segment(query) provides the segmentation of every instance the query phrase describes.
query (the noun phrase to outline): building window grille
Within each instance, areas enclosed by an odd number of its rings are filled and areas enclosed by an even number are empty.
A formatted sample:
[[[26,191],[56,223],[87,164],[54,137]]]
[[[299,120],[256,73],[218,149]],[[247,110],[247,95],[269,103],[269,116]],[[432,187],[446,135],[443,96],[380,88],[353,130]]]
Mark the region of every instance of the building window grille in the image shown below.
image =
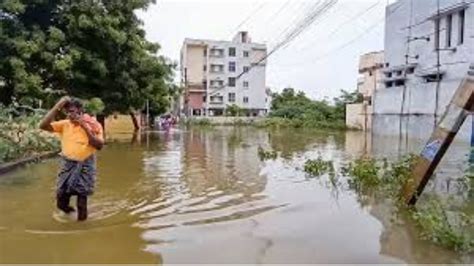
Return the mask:
[[[234,77],[229,77],[228,80],[228,86],[231,87],[235,87],[236,85],[236,78]]]
[[[236,96],[235,93],[229,93],[228,96],[228,101],[231,102],[235,102],[236,97],[234,96]]]
[[[465,27],[465,10],[461,10],[459,13],[459,19],[458,17],[459,25],[458,41],[458,45],[460,45],[464,43]]]
[[[235,72],[236,70],[236,62],[229,62],[229,64],[228,68],[229,72]]]
[[[452,35],[452,14],[451,14],[446,17],[446,47],[451,47]]]
[[[236,48],[234,47],[230,47],[228,51],[229,58],[230,57],[235,57],[236,55]]]
[[[246,96],[243,97],[243,102],[246,103],[250,102],[249,101],[249,98]]]
[[[438,18],[434,20],[434,48],[435,50],[439,50],[440,34],[440,19]]]

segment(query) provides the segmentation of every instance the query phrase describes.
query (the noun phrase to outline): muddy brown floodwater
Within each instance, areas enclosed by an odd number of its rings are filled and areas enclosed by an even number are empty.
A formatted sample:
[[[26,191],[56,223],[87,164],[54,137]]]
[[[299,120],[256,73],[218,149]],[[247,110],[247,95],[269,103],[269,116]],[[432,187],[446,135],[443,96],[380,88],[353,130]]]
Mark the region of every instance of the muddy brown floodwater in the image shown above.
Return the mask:
[[[305,160],[321,157],[333,160],[337,167],[358,156],[388,157],[394,159],[409,151],[418,151],[423,140],[408,140],[395,137],[372,137],[360,132],[331,133],[302,130],[284,130],[272,131],[249,128],[218,128],[206,130],[200,129],[184,130],[174,129],[167,133],[157,132],[133,138],[125,135],[114,138],[98,156],[98,187],[90,202],[90,219],[82,224],[56,211],[54,201],[54,185],[57,163],[54,159],[39,163],[0,177],[0,263],[259,263],[474,263],[473,255],[461,255],[419,239],[416,227],[408,220],[392,220],[393,208],[380,198],[361,196],[348,189],[329,185],[322,179],[310,178],[301,170]],[[438,193],[460,194],[451,183],[451,177],[461,173],[468,166],[469,144],[455,142],[435,179],[427,188]],[[277,160],[259,161],[257,150],[259,146],[278,151],[280,156]]]

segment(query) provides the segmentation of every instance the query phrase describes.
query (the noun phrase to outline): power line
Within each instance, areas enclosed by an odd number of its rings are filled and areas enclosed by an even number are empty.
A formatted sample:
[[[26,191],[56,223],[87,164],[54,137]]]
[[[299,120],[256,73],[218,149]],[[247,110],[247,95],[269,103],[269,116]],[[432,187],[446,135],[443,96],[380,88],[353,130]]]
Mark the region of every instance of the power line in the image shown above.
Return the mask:
[[[440,37],[439,39],[440,33],[440,0],[437,0],[437,18],[436,22],[435,22],[437,26],[436,29],[436,36],[438,36],[434,38],[438,39],[436,41],[435,39],[437,64],[436,63],[437,73],[436,79],[437,81],[435,95],[435,99],[434,120],[434,128],[436,128],[437,120],[437,116],[439,101],[440,78],[440,69],[441,65],[440,60]]]
[[[237,27],[236,27],[231,31],[231,35],[232,34],[237,31],[246,23],[256,14],[265,6],[266,6],[268,2],[263,2],[263,3],[253,9],[246,18],[239,23]],[[229,37],[232,38],[233,36]]]
[[[388,18],[396,12],[402,5],[403,4],[399,4],[398,6],[394,8],[391,12],[387,14],[387,16],[382,18],[378,20],[373,24],[369,27],[366,30],[349,41],[339,46],[338,47],[327,52],[312,59],[310,63],[315,63],[313,62],[318,61],[334,53],[334,52],[338,52],[344,49],[352,44],[377,27],[382,22]],[[300,61],[299,63],[295,63],[288,65],[285,66],[287,67],[291,67],[299,65],[303,65]]]
[[[275,37],[268,41],[268,43],[273,43],[282,38],[290,31],[294,24],[299,23],[297,22],[301,20],[298,16],[294,16],[293,20],[290,21],[286,23],[286,27],[278,34],[277,34],[273,36]],[[299,11],[304,11],[302,12],[301,13],[304,17],[308,14],[309,6],[312,4],[308,5],[307,6],[307,2],[301,1],[299,5],[297,7],[293,12],[294,13],[300,13]]]
[[[273,47],[269,53],[255,63],[254,63],[249,67],[248,71],[243,71],[238,75],[235,78],[236,81],[246,73],[250,71],[261,63],[266,60],[280,49],[291,42],[317,20],[317,18],[325,13],[336,4],[338,0],[324,0],[321,5],[317,4],[313,6],[310,13],[302,18],[292,30],[286,34],[284,38]],[[212,95],[216,93],[227,86],[228,82],[225,83],[225,84],[214,90],[214,91],[209,94]]]
[[[342,29],[343,27],[352,22],[367,14],[368,13],[380,4],[383,0],[379,0],[379,1],[360,12],[355,15],[342,23],[338,26],[332,32],[327,35],[327,38],[325,38],[326,42],[329,39]],[[313,47],[314,42],[310,42],[309,44],[299,49],[299,52],[305,51],[309,48]],[[316,39],[316,41],[320,41],[320,39]]]

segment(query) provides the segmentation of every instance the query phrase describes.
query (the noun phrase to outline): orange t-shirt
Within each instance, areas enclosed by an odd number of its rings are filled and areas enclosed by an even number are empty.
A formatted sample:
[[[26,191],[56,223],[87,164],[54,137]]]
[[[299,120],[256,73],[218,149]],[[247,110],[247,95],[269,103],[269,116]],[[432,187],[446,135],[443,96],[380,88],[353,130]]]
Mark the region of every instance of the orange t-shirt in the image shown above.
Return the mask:
[[[70,120],[66,119],[50,123],[54,132],[58,133],[61,143],[62,155],[69,159],[79,161],[83,161],[96,152],[95,148],[89,144],[89,140],[87,135],[84,129],[79,125],[74,124]],[[103,140],[103,129],[98,122],[98,131],[94,132],[99,139]]]

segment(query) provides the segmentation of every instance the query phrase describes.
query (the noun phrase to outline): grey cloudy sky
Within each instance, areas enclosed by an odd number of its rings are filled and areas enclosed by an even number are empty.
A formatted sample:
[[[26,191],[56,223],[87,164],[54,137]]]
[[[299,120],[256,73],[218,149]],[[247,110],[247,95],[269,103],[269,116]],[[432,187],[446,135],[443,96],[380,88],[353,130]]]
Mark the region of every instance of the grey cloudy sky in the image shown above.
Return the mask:
[[[327,98],[331,99],[339,94],[339,89],[354,90],[356,86],[358,59],[361,54],[373,51],[383,50],[384,22],[385,8],[390,0],[339,0],[336,5],[290,44],[270,57],[267,68],[267,86],[278,92],[289,86],[305,91],[310,97],[317,99]],[[178,62],[181,45],[185,38],[193,38],[230,40],[238,30],[248,30],[254,42],[266,43],[270,50],[282,32],[304,15],[312,1],[306,0],[161,0],[157,0],[157,4],[153,5],[147,10],[138,14],[143,21],[149,41],[159,42],[162,48],[160,53]],[[238,29],[236,28],[250,15],[249,20]]]

